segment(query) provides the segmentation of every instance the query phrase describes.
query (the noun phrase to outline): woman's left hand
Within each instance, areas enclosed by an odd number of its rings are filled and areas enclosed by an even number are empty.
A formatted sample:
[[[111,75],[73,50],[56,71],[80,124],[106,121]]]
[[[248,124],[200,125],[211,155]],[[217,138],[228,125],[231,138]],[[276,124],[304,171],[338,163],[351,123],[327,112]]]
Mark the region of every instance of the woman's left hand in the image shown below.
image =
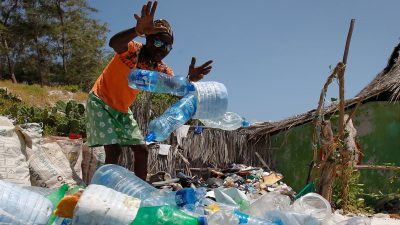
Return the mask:
[[[202,65],[198,67],[195,67],[196,59],[195,57],[192,57],[191,63],[189,67],[188,76],[189,80],[195,82],[200,80],[204,78],[205,74],[206,75],[210,72],[212,68],[211,63],[214,61],[210,60],[206,62]]]

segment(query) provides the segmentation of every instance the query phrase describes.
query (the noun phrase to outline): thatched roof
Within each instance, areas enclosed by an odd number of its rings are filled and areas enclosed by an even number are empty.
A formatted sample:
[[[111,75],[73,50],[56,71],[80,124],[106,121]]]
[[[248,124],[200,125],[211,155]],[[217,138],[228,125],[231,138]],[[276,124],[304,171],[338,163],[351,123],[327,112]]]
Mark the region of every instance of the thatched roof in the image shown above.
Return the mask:
[[[376,99],[390,101],[400,101],[400,59],[399,55],[400,47],[400,42],[394,49],[389,59],[388,64],[383,71],[378,74],[375,79],[353,98],[346,101],[345,105],[346,109],[351,108],[356,105],[359,100],[363,102],[372,101]],[[251,138],[256,136],[268,134],[273,134],[273,133],[306,123],[313,120],[316,115],[316,109],[314,109],[302,114],[293,116],[284,120],[272,123],[268,122],[254,124],[248,128],[242,129],[239,131],[250,134]],[[337,105],[332,105],[324,108],[324,114],[329,114],[338,110]]]

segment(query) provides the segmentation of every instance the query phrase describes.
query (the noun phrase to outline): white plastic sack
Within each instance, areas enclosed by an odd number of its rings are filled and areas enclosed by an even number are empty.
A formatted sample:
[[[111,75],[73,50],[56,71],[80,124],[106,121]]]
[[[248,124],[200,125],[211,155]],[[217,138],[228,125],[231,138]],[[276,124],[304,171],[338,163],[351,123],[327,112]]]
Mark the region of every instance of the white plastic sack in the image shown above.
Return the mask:
[[[60,146],[62,151],[68,160],[70,164],[71,167],[80,178],[82,178],[82,166],[81,168],[82,160],[82,156],[83,140],[81,139],[71,139],[67,137],[52,136],[45,139],[46,142],[55,142]]]
[[[73,172],[70,166],[69,162],[63,153],[61,148],[55,141],[50,143],[45,143],[40,145],[40,150],[34,151],[27,147],[27,152],[32,152],[28,154],[31,156],[28,160],[29,166],[31,173],[31,179],[32,185],[37,186],[51,188],[57,188],[61,186],[66,183],[71,186],[77,184],[77,182],[73,180]]]
[[[14,125],[12,123],[8,118],[0,116],[0,179],[17,184],[25,186],[31,186],[28,163],[24,154],[23,147],[21,144],[22,139],[16,134]]]

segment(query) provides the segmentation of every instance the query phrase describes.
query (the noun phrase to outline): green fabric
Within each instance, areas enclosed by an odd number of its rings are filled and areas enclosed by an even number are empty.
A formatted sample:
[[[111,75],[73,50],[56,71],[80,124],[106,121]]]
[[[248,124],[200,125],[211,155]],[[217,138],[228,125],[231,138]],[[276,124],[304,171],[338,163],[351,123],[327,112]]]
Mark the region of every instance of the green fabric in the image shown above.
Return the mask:
[[[128,145],[134,145],[145,144],[144,140],[137,123],[133,117],[131,110],[126,113],[120,112],[110,107],[92,92],[90,92],[87,101],[87,114],[86,112],[87,122],[86,126],[87,132],[87,142],[90,147],[100,146],[113,144]]]

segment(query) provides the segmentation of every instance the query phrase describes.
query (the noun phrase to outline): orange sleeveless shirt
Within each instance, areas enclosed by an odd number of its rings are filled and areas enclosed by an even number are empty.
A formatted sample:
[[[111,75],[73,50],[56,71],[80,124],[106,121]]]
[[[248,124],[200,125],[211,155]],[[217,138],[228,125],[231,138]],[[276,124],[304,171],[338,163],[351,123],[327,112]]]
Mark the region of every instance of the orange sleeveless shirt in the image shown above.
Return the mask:
[[[95,83],[92,89],[95,95],[104,101],[107,105],[120,112],[127,113],[130,106],[135,100],[139,90],[133,89],[128,86],[128,77],[131,69],[136,67],[142,69],[153,70],[165,73],[172,76],[173,72],[165,63],[161,62],[156,65],[149,65],[145,63],[138,63],[139,52],[143,45],[140,43],[132,40],[128,45],[128,49],[126,52],[119,54],[116,53]]]

